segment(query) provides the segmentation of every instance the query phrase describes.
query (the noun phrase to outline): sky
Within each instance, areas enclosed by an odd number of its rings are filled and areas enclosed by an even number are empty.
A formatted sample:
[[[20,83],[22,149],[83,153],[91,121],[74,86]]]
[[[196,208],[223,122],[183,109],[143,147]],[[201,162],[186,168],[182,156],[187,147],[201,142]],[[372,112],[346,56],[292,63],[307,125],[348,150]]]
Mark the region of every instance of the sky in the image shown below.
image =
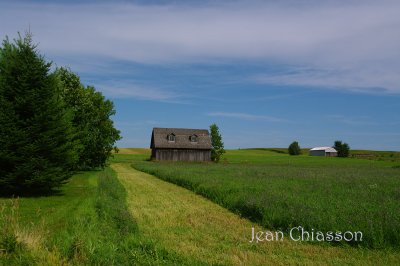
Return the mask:
[[[113,118],[124,139],[118,142],[118,147],[149,147],[152,127],[207,128],[214,122],[219,126],[226,148],[275,147],[287,147],[293,141],[298,141],[301,147],[332,146],[335,139],[347,142],[352,149],[400,150],[400,1],[351,1],[290,0],[274,1],[110,1],[44,0],[38,1],[0,0],[0,38],[16,38],[19,32],[31,31],[40,53],[56,67],[66,66],[79,75],[84,85],[93,85],[115,104],[116,114]]]

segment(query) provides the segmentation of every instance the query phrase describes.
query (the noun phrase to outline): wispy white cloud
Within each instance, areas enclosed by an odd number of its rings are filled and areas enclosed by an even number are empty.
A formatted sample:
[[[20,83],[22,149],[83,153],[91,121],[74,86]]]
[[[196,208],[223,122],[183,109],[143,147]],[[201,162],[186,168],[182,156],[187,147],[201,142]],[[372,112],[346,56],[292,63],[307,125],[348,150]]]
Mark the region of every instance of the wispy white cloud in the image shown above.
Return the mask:
[[[209,116],[220,117],[233,118],[238,119],[255,121],[256,120],[260,120],[268,122],[283,122],[287,121],[287,120],[271,116],[261,115],[257,115],[245,113],[241,113],[223,112],[211,112],[206,114]]]
[[[355,92],[374,93],[380,93],[384,92],[393,93],[400,93],[400,74],[397,69],[379,67],[376,65],[370,66],[366,65],[366,66],[344,68],[340,66],[331,69],[315,68],[311,69],[307,68],[289,67],[285,73],[273,73],[255,75],[249,78],[251,80],[260,83],[269,84],[291,86],[298,86],[315,88],[344,89],[350,90]]]
[[[178,97],[172,93],[152,88],[148,88],[132,85],[128,87],[121,87],[120,85],[112,86],[102,85],[97,87],[107,95],[113,98],[130,98],[128,97],[146,100],[164,101],[173,100]]]
[[[378,88],[388,92],[400,93],[400,18],[399,14],[400,2],[392,0],[372,1],[316,1],[311,0],[302,2],[284,1],[255,1],[243,3],[231,1],[224,4],[184,5],[173,4],[167,5],[139,5],[120,2],[110,4],[104,3],[96,5],[82,4],[55,4],[20,2],[0,3],[0,37],[11,35],[30,27],[40,42],[40,49],[51,55],[75,56],[86,55],[154,64],[216,62],[227,60],[267,61],[296,66],[300,66],[302,70],[294,73],[258,77],[259,82],[276,84],[342,88],[363,91]]]
[[[96,88],[102,92],[107,96],[113,98],[133,98],[141,100],[146,100],[171,103],[188,104],[191,103],[186,99],[184,95],[177,92],[173,90],[165,88],[157,88],[146,86],[138,85],[133,82],[124,80],[105,80],[98,84],[93,84]]]

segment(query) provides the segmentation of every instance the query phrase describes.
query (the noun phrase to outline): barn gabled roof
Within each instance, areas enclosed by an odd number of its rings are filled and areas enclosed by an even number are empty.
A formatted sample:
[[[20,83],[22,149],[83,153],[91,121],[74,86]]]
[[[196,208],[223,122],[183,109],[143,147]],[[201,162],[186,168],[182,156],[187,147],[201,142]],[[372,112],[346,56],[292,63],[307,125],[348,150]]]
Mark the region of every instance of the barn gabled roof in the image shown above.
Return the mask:
[[[207,149],[207,150],[212,148],[211,143],[211,139],[209,133],[207,129],[197,129],[175,128],[153,128],[150,148],[162,148],[185,149]],[[173,134],[175,137],[175,141],[168,141],[168,135]],[[189,141],[191,136],[196,136],[196,142]]]
[[[331,147],[316,147],[309,150],[311,151],[315,151],[322,150],[326,152],[337,152],[336,149],[335,149]]]

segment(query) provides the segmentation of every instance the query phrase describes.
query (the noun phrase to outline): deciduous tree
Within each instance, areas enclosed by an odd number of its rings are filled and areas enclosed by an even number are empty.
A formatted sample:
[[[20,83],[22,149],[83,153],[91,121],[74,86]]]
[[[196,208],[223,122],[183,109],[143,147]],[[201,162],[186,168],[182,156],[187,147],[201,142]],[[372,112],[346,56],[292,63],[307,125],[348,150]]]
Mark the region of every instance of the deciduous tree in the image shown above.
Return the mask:
[[[288,148],[288,151],[290,155],[299,155],[301,154],[301,150],[299,145],[297,141],[295,141],[291,143]]]
[[[55,71],[61,85],[61,95],[66,103],[67,107],[71,109],[73,113],[73,125],[77,134],[77,138],[83,147],[79,150],[79,167],[82,169],[100,167],[104,167],[113,150],[116,149],[115,142],[121,138],[120,133],[115,127],[111,118],[115,113],[113,102],[107,99],[99,92],[95,88],[91,86],[86,87],[82,84],[78,75],[65,68],[60,68]]]
[[[348,144],[338,140],[334,142],[334,147],[337,151],[338,153],[338,157],[347,157],[349,156],[350,148]]]
[[[222,141],[222,137],[219,131],[219,127],[214,123],[215,124],[210,125],[210,129],[212,145],[211,157],[212,161],[219,163],[221,157],[225,152],[224,148],[224,144]]]

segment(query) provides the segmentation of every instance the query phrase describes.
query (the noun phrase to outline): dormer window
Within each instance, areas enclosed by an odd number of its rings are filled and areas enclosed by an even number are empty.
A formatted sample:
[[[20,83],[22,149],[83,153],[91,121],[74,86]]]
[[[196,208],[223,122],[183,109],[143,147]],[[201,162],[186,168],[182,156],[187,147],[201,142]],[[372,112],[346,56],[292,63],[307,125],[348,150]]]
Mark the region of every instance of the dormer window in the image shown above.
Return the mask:
[[[168,135],[167,138],[168,142],[175,142],[175,134],[172,133]]]
[[[189,138],[190,142],[195,143],[199,140],[198,139],[197,135],[191,135]]]

